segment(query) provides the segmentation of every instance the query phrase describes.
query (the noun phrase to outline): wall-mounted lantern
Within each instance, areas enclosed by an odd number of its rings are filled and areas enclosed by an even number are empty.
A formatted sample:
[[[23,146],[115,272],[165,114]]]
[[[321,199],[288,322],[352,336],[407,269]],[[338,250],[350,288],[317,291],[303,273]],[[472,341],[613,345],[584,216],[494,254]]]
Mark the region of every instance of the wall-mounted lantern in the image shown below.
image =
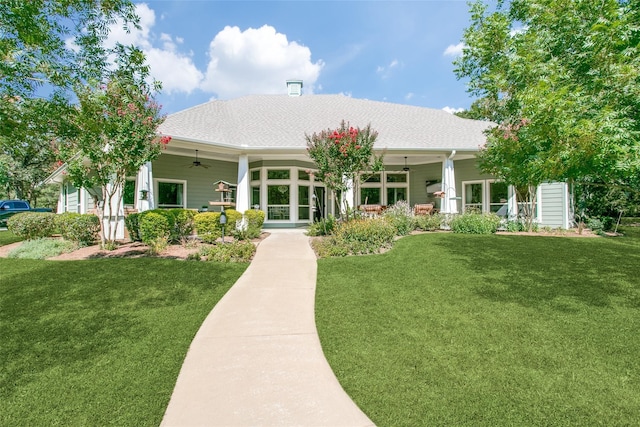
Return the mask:
[[[143,200],[148,200],[148,196],[149,190],[142,189],[141,191],[140,189],[140,199]]]

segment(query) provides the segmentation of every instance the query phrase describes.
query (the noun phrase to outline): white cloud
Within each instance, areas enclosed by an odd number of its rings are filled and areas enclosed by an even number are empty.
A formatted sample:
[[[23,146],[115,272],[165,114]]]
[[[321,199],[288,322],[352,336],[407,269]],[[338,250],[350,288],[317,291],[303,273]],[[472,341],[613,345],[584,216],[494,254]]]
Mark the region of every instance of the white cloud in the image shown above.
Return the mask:
[[[445,111],[448,113],[452,114],[466,110],[463,108],[457,108],[446,106],[445,107],[441,109]]]
[[[415,95],[413,92],[410,92],[406,94],[404,98],[406,99],[404,100],[408,100],[407,101],[412,99]]]
[[[200,85],[204,77],[202,72],[197,69],[189,55],[179,52],[177,45],[182,43],[183,39],[178,37],[174,38],[170,34],[162,33],[157,38],[152,30],[156,21],[155,13],[146,3],[136,4],[136,13],[140,18],[140,29],[132,28],[128,34],[124,29],[120,21],[110,26],[110,32],[106,42],[106,47],[113,47],[117,42],[126,45],[135,45],[145,53],[151,76],[163,84],[163,92],[170,94],[176,92],[190,93]]]
[[[400,67],[401,68],[403,64],[398,61],[397,59],[393,59],[388,65],[384,66],[377,66],[376,71],[377,74],[381,75],[382,80],[390,77],[393,70]]]
[[[239,27],[228,26],[218,33],[211,42],[209,50],[210,61],[208,65],[205,78],[201,86],[203,90],[216,93],[219,98],[227,99],[249,94],[265,94],[286,93],[285,81],[292,78],[303,80],[306,93],[312,93],[320,72],[324,65],[323,61],[312,62],[310,49],[293,41],[289,42],[286,35],[277,32],[273,26],[265,25],[259,29],[249,28],[242,32]]]
[[[455,45],[449,45],[445,50],[443,53],[444,56],[454,56],[454,57],[462,55],[464,47],[465,47],[464,43],[461,42]]]

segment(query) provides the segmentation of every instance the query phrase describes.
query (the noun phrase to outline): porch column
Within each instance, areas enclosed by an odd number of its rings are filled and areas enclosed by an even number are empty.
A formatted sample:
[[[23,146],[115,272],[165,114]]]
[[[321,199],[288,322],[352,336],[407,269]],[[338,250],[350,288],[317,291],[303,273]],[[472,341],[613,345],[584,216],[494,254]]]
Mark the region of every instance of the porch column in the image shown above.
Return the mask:
[[[154,196],[153,179],[152,166],[151,162],[146,162],[140,169],[137,176],[136,197],[135,196],[136,204],[136,208],[139,212],[154,209]],[[146,199],[142,200],[142,194],[146,194]]]
[[[444,192],[444,196],[441,202],[441,213],[450,214],[457,214],[458,210],[456,196],[456,191],[455,172],[453,158],[457,152],[454,149],[450,155],[443,161],[442,182],[442,191]]]
[[[238,161],[238,171],[236,197],[236,209],[238,212],[243,213],[250,208],[250,191],[249,168],[248,155],[244,154],[240,154]]]
[[[353,206],[354,200],[354,184],[352,180],[348,178],[347,182],[347,190],[342,193],[344,199],[340,201],[340,213],[346,213],[347,207],[354,209],[357,207]]]

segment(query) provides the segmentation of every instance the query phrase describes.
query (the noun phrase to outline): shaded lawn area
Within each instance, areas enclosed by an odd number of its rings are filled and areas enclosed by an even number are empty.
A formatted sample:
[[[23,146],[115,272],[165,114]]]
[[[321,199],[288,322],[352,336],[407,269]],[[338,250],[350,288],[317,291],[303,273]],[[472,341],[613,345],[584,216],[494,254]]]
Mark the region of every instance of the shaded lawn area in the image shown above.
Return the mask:
[[[51,261],[0,259],[0,425],[84,425],[155,426],[160,423],[188,348],[197,330],[211,309],[243,272],[249,264],[226,264],[141,258],[57,262]]]
[[[402,238],[391,252],[381,255],[319,260],[316,319],[324,352],[345,390],[378,426],[454,425],[459,426],[533,425],[637,425],[640,412],[640,239],[628,237],[608,238],[569,238],[526,236],[480,236],[433,233]]]

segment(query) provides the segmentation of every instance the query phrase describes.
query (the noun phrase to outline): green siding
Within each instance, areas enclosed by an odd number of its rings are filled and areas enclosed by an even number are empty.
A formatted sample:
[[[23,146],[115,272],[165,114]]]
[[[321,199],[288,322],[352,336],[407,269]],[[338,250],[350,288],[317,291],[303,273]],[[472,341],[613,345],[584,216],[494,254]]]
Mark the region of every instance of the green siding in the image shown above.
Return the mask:
[[[67,195],[66,205],[64,208],[66,212],[70,212],[77,213],[79,212],[79,206],[78,189],[71,184],[67,183],[66,185]]]
[[[412,206],[416,204],[431,203],[435,203],[436,208],[439,208],[439,204],[432,194],[428,194],[427,191],[426,181],[440,181],[442,178],[442,162],[427,164],[419,165],[414,165],[410,166],[409,179],[410,184],[409,189],[409,202]]]
[[[565,185],[562,183],[545,183],[540,185],[540,198],[539,202],[541,209],[540,225],[555,228],[563,228],[567,226],[564,224],[566,205],[566,200]]]
[[[154,180],[170,179],[183,180],[187,181],[186,192],[187,190],[187,208],[192,209],[198,209],[206,205],[207,207],[210,201],[216,201],[220,199],[220,194],[214,191],[214,183],[220,180],[235,184],[237,183],[237,178],[238,164],[235,162],[230,162],[208,159],[198,159],[210,168],[198,167],[189,167],[193,159],[188,157],[169,155],[164,154],[160,156],[157,160],[153,162],[153,176]]]

